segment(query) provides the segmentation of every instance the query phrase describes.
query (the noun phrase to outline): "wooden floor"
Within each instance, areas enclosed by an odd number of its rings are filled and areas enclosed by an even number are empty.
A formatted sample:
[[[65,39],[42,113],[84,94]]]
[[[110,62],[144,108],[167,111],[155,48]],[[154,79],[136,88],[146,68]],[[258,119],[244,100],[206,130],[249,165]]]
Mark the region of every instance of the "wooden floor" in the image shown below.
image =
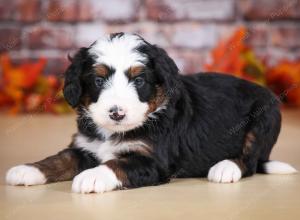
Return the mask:
[[[141,220],[154,219],[202,219],[215,220],[267,219],[300,220],[300,175],[257,175],[253,177],[244,179],[237,184],[218,184],[210,183],[205,179],[177,179],[168,184],[159,186],[97,194],[84,195],[71,193],[71,182],[29,187],[16,187],[4,185],[4,176],[7,169],[14,165],[35,161],[55,153],[69,144],[71,134],[76,131],[74,116],[34,116],[14,117],[0,116],[0,175],[1,179],[0,192],[0,219],[28,219],[32,220],[63,219],[83,219],[87,220],[96,219],[137,219]],[[272,158],[292,163],[296,168],[300,169],[300,111],[284,111],[283,129],[279,140],[272,154]]]

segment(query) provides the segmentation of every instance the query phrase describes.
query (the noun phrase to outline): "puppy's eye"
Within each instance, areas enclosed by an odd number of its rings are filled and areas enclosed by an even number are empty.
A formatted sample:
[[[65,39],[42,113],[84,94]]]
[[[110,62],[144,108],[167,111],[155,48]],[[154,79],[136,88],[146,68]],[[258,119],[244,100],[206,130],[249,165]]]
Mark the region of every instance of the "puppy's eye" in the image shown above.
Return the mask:
[[[99,88],[103,86],[102,85],[104,84],[104,78],[100,77],[96,77],[95,81],[95,85]]]
[[[136,77],[134,80],[134,82],[137,88],[138,87],[139,88],[143,86],[145,82],[145,80],[141,77]]]

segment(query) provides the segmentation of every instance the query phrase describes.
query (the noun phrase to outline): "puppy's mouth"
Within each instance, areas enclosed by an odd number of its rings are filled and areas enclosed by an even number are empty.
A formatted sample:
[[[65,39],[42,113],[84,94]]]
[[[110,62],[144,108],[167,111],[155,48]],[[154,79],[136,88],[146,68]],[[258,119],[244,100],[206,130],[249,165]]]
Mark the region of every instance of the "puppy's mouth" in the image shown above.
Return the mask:
[[[114,122],[111,124],[101,125],[105,128],[113,132],[126,132],[134,129],[139,127],[144,123],[140,122],[142,123],[129,123],[123,122],[119,121],[121,122]]]

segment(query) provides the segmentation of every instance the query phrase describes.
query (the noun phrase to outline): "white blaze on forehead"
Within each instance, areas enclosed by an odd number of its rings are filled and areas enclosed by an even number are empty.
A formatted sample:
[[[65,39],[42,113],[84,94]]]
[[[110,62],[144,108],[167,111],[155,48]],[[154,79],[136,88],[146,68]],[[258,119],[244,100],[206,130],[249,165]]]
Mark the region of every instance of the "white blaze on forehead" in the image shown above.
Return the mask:
[[[89,52],[97,56],[95,65],[100,64],[105,64],[112,67],[115,70],[111,77],[108,79],[103,87],[96,103],[93,103],[88,107],[92,118],[99,126],[114,132],[123,132],[141,126],[146,119],[145,116],[148,109],[148,104],[139,100],[139,96],[133,83],[129,81],[126,71],[133,66],[142,65],[146,58],[145,56],[137,51],[136,48],[144,43],[140,37],[135,35],[125,34],[124,35],[115,37],[111,39],[108,37],[100,39],[91,47]],[[108,113],[110,108],[114,106],[118,106],[124,110],[126,117],[116,125],[116,121],[111,120]]]
[[[131,66],[138,65],[145,61],[146,57],[142,54],[137,51],[136,48],[145,43],[139,36],[130,34],[125,34],[121,36],[117,36],[112,39],[108,36],[98,39],[94,44],[89,50],[90,53],[97,56],[96,63],[103,63],[109,66],[111,66],[117,70],[121,70],[125,71]]]

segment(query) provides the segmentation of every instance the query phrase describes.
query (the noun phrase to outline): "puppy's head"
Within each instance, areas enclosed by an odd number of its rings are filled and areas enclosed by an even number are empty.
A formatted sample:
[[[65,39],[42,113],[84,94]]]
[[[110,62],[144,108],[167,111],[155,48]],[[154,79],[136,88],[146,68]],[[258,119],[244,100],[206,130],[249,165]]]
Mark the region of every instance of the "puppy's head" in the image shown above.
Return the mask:
[[[142,126],[149,117],[152,117],[162,109],[166,108],[169,99],[176,90],[175,85],[178,69],[176,65],[163,49],[149,43],[137,35],[131,34],[117,33],[102,38],[93,43],[90,47],[80,49],[70,62],[72,62],[66,72],[65,78],[64,93],[65,98],[70,105],[75,108],[81,106],[96,125],[112,132],[124,132]]]

